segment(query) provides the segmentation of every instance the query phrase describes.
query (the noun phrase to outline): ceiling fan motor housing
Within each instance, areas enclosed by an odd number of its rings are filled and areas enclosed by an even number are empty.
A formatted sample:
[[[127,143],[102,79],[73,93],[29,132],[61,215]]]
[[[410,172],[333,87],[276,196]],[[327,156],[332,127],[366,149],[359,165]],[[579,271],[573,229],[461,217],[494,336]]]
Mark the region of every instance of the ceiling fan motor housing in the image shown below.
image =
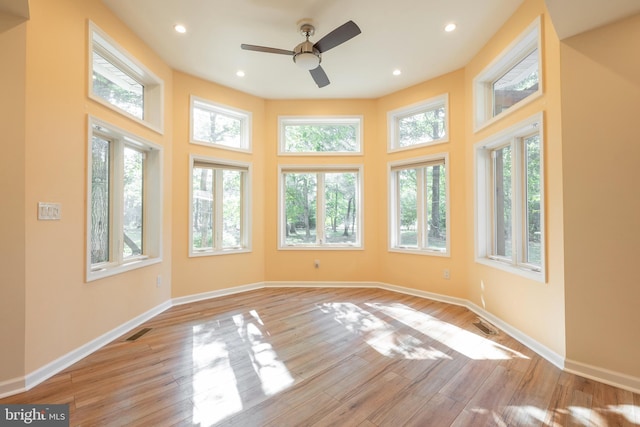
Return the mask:
[[[314,44],[307,39],[306,41],[299,44],[294,49],[293,61],[298,65],[305,69],[310,70],[317,68],[321,62],[321,54],[318,49],[314,48]]]

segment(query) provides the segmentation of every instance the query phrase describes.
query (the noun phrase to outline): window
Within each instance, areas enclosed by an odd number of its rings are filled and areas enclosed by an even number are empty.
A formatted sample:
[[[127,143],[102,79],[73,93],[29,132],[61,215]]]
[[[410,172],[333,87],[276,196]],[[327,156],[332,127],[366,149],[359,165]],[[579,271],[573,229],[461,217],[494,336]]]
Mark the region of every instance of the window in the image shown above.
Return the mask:
[[[279,117],[279,126],[280,138],[279,154],[307,154],[330,155],[355,155],[362,154],[361,139],[362,117]]]
[[[164,83],[112,40],[94,24],[90,22],[90,43],[90,61],[89,97],[161,133],[163,129],[163,93]]]
[[[478,205],[476,222],[477,238],[476,258],[478,262],[501,268],[541,281],[545,279],[544,209],[543,146],[542,115],[539,114],[486,140],[476,144],[477,198]]]
[[[339,248],[362,248],[362,166],[339,165],[330,167],[284,166],[280,167],[280,207],[279,248],[322,248],[326,249]]]
[[[448,167],[448,154],[431,156],[389,163],[390,225],[390,234],[389,238],[390,250],[413,252],[437,255],[449,255],[449,248]]]
[[[523,32],[520,37],[474,79],[475,127],[476,131],[541,95],[542,91],[540,41],[540,18],[538,18]]]
[[[446,142],[448,141],[447,121],[448,119],[448,95],[442,95],[409,107],[405,107],[388,113],[388,150],[393,151]]]
[[[230,107],[224,106],[202,99],[192,96],[191,99],[191,142],[196,144],[213,145],[223,148],[233,149],[243,151],[251,151],[251,138],[250,134],[251,124],[251,113]]]
[[[89,123],[88,193],[87,224],[87,280],[89,281],[160,261],[161,227],[161,147],[133,136],[111,125],[91,117]]]
[[[191,156],[190,161],[191,184],[190,191],[190,256],[214,255],[250,251],[250,227],[249,223],[250,203],[250,164],[203,157]]]

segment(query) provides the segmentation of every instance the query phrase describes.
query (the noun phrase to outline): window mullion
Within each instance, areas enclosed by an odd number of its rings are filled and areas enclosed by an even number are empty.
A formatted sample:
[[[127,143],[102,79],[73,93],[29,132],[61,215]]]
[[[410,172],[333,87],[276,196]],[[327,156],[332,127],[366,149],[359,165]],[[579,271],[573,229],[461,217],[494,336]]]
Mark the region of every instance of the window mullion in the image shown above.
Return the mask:
[[[123,226],[124,218],[124,145],[123,141],[115,138],[112,142],[113,146],[112,155],[112,175],[111,188],[113,189],[111,193],[111,201],[113,208],[111,218],[111,231],[110,240],[111,252],[110,261],[120,264],[123,260],[124,244],[124,230]]]
[[[316,200],[316,243],[322,245],[326,243],[325,232],[324,228],[325,218],[325,173],[317,173]]]
[[[424,166],[416,169],[416,195],[417,239],[418,249],[423,249],[427,247],[427,236],[426,229],[428,222],[426,219],[426,211],[425,182],[426,176]]]
[[[223,216],[223,170],[215,168],[213,170],[213,198],[214,198],[213,226],[214,233],[213,240],[213,246],[214,250],[222,250]]]
[[[513,260],[514,264],[519,265],[523,262],[524,258],[523,251],[523,242],[524,231],[522,214],[527,211],[523,207],[524,200],[526,199],[523,195],[523,181],[524,159],[522,146],[523,138],[515,137],[512,142],[512,154],[513,152],[512,162],[513,166],[512,171],[512,187],[515,191],[512,191],[512,225],[513,229],[512,236],[512,252],[514,255]]]

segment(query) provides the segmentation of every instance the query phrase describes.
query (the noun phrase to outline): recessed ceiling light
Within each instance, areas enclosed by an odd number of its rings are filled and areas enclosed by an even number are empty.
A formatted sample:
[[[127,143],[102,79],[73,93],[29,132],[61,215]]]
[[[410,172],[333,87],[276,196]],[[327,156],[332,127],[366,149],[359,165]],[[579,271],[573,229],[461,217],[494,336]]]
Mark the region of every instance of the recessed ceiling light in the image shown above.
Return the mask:
[[[391,73],[395,76],[398,76],[402,74],[400,73],[402,73],[400,69],[396,69]]]
[[[184,25],[180,24],[176,24],[175,26],[174,24],[174,30],[179,33],[184,34],[182,33],[186,33],[186,28]]]
[[[444,29],[447,32],[451,32],[455,30],[457,26],[456,25],[455,23],[450,23],[446,25]]]
[[[240,77],[244,77],[245,76],[245,72],[243,70],[239,70],[236,72],[236,76]]]

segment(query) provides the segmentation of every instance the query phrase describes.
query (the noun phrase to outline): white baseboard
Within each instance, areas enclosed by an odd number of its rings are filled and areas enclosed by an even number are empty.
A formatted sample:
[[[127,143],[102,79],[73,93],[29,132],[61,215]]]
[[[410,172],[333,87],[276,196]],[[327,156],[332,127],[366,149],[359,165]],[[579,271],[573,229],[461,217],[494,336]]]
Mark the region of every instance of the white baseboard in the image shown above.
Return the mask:
[[[16,394],[23,392],[27,390],[25,384],[25,377],[19,377],[11,379],[0,382],[0,399]]]
[[[565,359],[565,370],[570,373],[574,374],[600,382],[637,393],[640,393],[640,378],[628,375],[591,365],[571,360],[572,359]]]
[[[26,390],[28,390],[55,375],[73,364],[135,328],[146,321],[151,319],[171,307],[171,302],[169,300],[130,320],[108,332],[38,369],[27,375],[24,380]]]
[[[52,362],[23,377],[0,382],[0,398],[19,393],[32,388],[76,362],[166,310],[170,307],[269,287],[276,287],[377,288],[465,307],[528,347],[545,359],[559,368],[571,373],[640,394],[640,378],[635,377],[567,359],[522,332],[496,316],[468,300],[379,282],[370,282],[270,281],[251,284],[176,298],[165,302]]]
[[[172,303],[173,306],[181,305],[204,300],[250,291],[258,289],[264,288],[264,282],[245,285],[202,293],[180,297],[173,298]]]

